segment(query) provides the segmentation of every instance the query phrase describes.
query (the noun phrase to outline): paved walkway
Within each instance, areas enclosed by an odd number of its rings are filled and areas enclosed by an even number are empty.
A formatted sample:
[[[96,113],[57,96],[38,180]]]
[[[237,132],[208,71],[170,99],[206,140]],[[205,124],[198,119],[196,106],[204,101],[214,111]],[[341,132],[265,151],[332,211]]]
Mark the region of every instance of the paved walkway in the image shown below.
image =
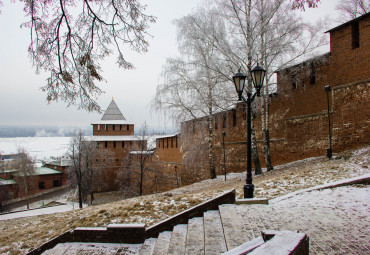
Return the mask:
[[[317,191],[313,191],[300,194],[290,198],[267,205],[246,205],[234,206],[236,210],[242,217],[246,231],[247,230],[249,239],[259,236],[261,230],[269,229],[280,230],[298,230],[308,235],[310,239],[310,254],[370,254],[370,186],[365,187],[347,186]]]

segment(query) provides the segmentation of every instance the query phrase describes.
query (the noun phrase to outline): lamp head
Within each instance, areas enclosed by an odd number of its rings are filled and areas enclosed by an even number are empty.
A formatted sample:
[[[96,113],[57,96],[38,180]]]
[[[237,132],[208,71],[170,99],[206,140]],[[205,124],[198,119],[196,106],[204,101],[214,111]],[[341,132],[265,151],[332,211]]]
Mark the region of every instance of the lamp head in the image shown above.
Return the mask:
[[[242,94],[242,93],[244,89],[245,83],[246,75],[245,75],[239,71],[241,70],[239,69],[238,73],[237,73],[233,76],[233,80],[234,82],[235,88],[238,94],[238,99],[240,102]]]
[[[257,96],[260,96],[260,91],[263,85],[264,77],[265,79],[266,70],[259,66],[257,62],[257,66],[254,67],[250,72],[252,79],[253,84],[257,92]]]

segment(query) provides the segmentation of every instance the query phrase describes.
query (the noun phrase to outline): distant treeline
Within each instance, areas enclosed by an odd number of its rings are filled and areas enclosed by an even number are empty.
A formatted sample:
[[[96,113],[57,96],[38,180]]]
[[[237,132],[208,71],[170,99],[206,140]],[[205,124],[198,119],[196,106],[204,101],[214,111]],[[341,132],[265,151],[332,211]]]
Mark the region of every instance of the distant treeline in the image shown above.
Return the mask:
[[[70,136],[74,136],[77,130],[82,129],[85,135],[92,135],[92,131],[91,127],[56,127],[28,126],[21,127],[17,126],[0,126],[0,137],[6,138],[17,137],[49,137]]]

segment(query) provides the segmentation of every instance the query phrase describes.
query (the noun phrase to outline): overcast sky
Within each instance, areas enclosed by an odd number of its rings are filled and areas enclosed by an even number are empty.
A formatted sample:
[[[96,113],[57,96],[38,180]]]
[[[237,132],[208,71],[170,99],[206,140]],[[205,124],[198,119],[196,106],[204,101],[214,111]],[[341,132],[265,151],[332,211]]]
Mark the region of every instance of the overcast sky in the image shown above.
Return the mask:
[[[47,74],[36,75],[28,57],[27,48],[30,42],[29,30],[25,28],[21,29],[20,24],[26,20],[21,3],[13,3],[9,0],[3,1],[4,5],[1,9],[0,22],[0,125],[17,125],[21,126],[32,125],[65,126],[88,125],[92,122],[100,120],[101,116],[96,113],[91,113],[71,107],[67,108],[65,102],[54,102],[48,105],[45,99],[45,95],[39,88],[45,84]],[[147,13],[156,16],[159,20],[149,29],[154,38],[149,38],[150,47],[148,52],[144,54],[128,53],[128,60],[134,63],[136,69],[127,71],[118,68],[113,57],[105,60],[102,66],[103,74],[106,82],[100,83],[101,87],[106,93],[101,96],[98,101],[104,111],[113,97],[124,115],[128,120],[139,126],[146,120],[150,127],[155,128],[169,126],[170,120],[160,118],[154,113],[150,111],[149,104],[154,96],[161,68],[166,58],[177,55],[176,36],[176,29],[172,21],[187,14],[201,2],[201,0],[147,0],[148,5]],[[314,10],[310,9],[299,13],[307,19],[315,20],[326,15],[333,19],[338,14],[333,10],[338,0],[322,0],[319,8]]]

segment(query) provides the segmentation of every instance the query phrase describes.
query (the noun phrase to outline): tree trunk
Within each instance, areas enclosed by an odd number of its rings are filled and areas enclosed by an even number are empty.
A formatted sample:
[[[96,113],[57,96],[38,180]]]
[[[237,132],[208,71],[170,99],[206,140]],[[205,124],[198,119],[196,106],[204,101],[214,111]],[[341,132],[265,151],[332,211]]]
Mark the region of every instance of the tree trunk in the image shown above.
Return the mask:
[[[248,66],[247,65],[248,69],[249,73],[252,68],[252,51],[251,38],[252,32],[251,23],[251,19],[252,1],[250,0],[248,2],[248,6],[246,11],[247,15],[246,14],[247,22],[247,34]],[[255,171],[255,175],[257,175],[262,174],[262,170],[260,164],[259,156],[256,138],[254,128],[254,123],[253,118],[251,118],[252,136],[252,154]],[[249,90],[252,91],[252,82],[250,77],[248,74],[248,82]]]
[[[269,126],[269,99],[268,78],[268,74],[266,71],[265,78],[265,85],[262,89],[262,110],[261,114],[262,126],[262,132],[264,147],[264,152],[265,164],[268,172],[274,169],[273,168],[271,161],[270,149]],[[261,17],[260,15],[261,21],[261,36],[260,34],[261,41],[261,64],[265,67],[267,66],[266,53],[265,36],[264,26],[266,21],[264,21],[263,10],[264,6],[263,5],[263,0],[261,0]]]

